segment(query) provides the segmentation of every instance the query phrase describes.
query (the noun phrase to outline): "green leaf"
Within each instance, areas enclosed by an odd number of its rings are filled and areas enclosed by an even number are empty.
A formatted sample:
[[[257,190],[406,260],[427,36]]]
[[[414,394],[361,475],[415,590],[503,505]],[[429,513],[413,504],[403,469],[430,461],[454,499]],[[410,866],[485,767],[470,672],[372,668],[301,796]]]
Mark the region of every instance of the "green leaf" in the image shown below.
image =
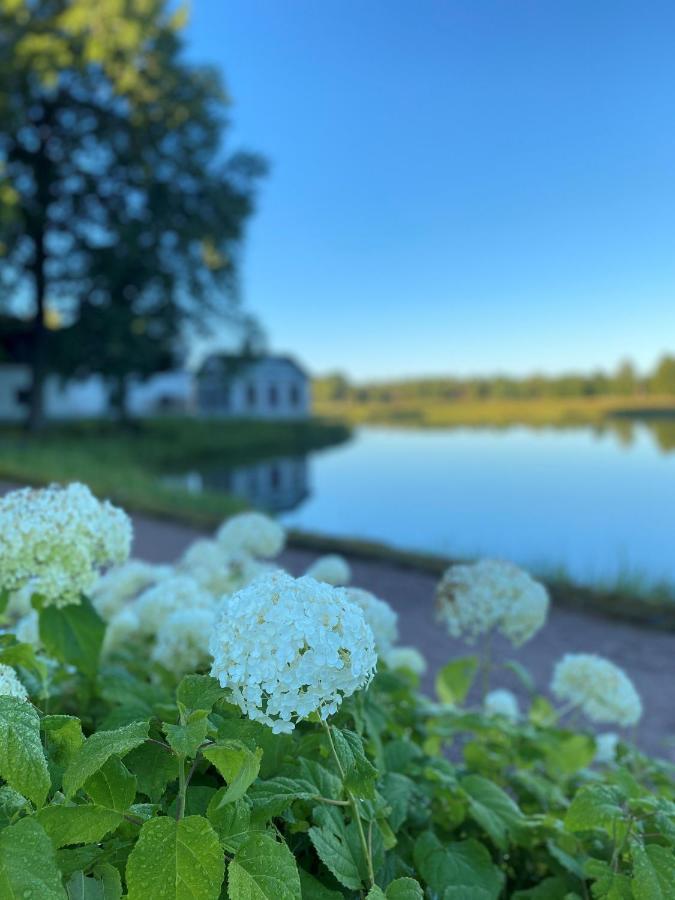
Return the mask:
[[[228,867],[228,892],[230,900],[301,900],[300,878],[294,857],[286,845],[265,834],[254,834],[242,845]]]
[[[148,722],[137,722],[116,730],[96,732],[88,738],[74,756],[64,774],[63,783],[66,796],[70,797],[113,756],[123,756],[131,750],[141,744],[148,738]]]
[[[321,827],[313,827],[309,829],[309,836],[319,858],[340,883],[353,890],[358,890],[362,887],[364,861],[362,857],[362,850],[356,824],[352,822],[348,828],[339,813],[321,808],[316,811],[315,815],[321,822]]]
[[[105,624],[86,597],[82,597],[81,604],[71,604],[64,607],[46,606],[39,611],[39,623],[40,639],[49,653],[61,661],[71,664],[92,680],[97,676],[101,648],[105,632]]]
[[[63,715],[47,715],[41,719],[41,728],[44,734],[44,743],[50,759],[61,768],[65,768],[84,741],[80,719],[73,716]]]
[[[54,847],[46,832],[33,817],[22,819],[0,832],[0,896],[5,900],[19,900],[19,898],[33,898],[33,900],[66,900],[67,896],[63,887],[59,870],[56,864]]]
[[[382,889],[375,884],[368,892],[366,896],[366,900],[386,900],[386,896]]]
[[[244,795],[259,773],[262,754],[262,750],[258,748],[253,752],[240,741],[233,740],[221,742],[203,750],[203,756],[215,766],[227,783],[227,788],[220,802],[224,803],[234,802]]]
[[[622,794],[616,787],[600,784],[592,784],[581,788],[574,797],[564,819],[565,827],[572,832],[596,829],[604,829],[611,835],[616,823],[625,820],[626,816],[622,804],[624,799]]]
[[[337,757],[340,761],[344,775],[344,786],[360,798],[373,799],[375,795],[375,783],[377,776],[377,772],[375,768],[366,757],[361,739],[356,733],[346,730],[341,730],[330,725]]]
[[[478,669],[478,658],[474,656],[453,659],[438,672],[435,683],[437,695],[442,702],[454,705],[460,704],[465,700],[472,685]]]
[[[503,873],[493,864],[490,854],[483,844],[471,839],[455,843],[442,844],[432,832],[426,832],[417,839],[414,848],[414,857],[417,868],[427,885],[446,900],[465,900],[469,897],[473,900],[497,900],[502,890],[504,879]]]
[[[231,853],[237,851],[249,836],[252,830],[251,825],[251,811],[245,800],[238,800],[232,803],[222,803],[222,796],[227,788],[222,788],[214,795],[209,804],[206,815],[212,826],[216,832],[223,847]]]
[[[248,796],[254,813],[257,820],[269,820],[280,815],[296,800],[309,800],[317,794],[313,786],[308,782],[301,779],[295,779],[282,776],[277,777],[263,781],[259,780],[254,782],[248,791]]]
[[[190,674],[183,677],[177,688],[177,702],[185,711],[202,710],[210,712],[216,702],[224,696],[224,692],[217,679],[208,675]]]
[[[109,864],[104,864],[97,867],[93,875],[86,875],[83,871],[73,872],[66,885],[69,900],[119,900],[122,896],[122,885],[119,871]]]
[[[421,887],[415,879],[404,877],[395,880],[390,883],[386,890],[386,896],[387,900],[423,900],[423,892]]]
[[[675,855],[672,849],[655,844],[650,844],[646,846],[636,840],[631,846],[633,865],[632,889],[636,900],[675,900]]]
[[[138,840],[128,859],[126,870],[128,900],[185,900],[189,897],[198,900],[218,900],[224,875],[224,864],[223,855],[216,833],[205,818],[198,816],[191,816],[178,821],[168,817],[160,817],[149,820],[141,828]]]
[[[163,729],[169,744],[176,753],[181,756],[196,757],[199,748],[205,739],[208,728],[207,711],[199,710],[190,715],[188,721],[183,724],[176,725],[170,724],[164,724]]]
[[[137,776],[137,787],[139,791],[148,796],[152,802],[158,803],[168,783],[178,778],[178,761],[175,755],[168,750],[154,743],[144,743],[131,751],[125,758],[125,766]]]
[[[469,801],[469,814],[487,833],[498,847],[506,849],[509,842],[509,837],[517,828],[523,824],[524,818],[520,810],[513,800],[499,787],[491,781],[478,775],[469,775],[461,780],[461,787],[468,797]]]
[[[11,696],[0,696],[0,775],[12,787],[39,806],[44,803],[51,784],[47,763],[40,739],[40,721],[38,713],[30,703]]]
[[[565,775],[571,775],[587,767],[593,761],[596,751],[595,741],[590,735],[574,734],[556,742],[547,752],[547,769],[554,778],[561,773]]]
[[[594,900],[635,900],[629,877],[613,870],[609,863],[596,859],[588,859],[585,867],[588,878],[596,879],[592,885],[591,890]]]
[[[390,808],[388,819],[393,831],[398,831],[408,816],[408,811],[415,793],[415,784],[409,777],[395,772],[389,772],[383,777],[380,791]]]
[[[121,814],[113,810],[91,804],[70,806],[62,804],[56,804],[42,808],[36,817],[57,849],[69,845],[85,843],[96,843],[119,826],[123,818]]]
[[[315,877],[304,870],[300,867],[299,872],[301,888],[302,900],[343,900],[343,893],[326,887]]]
[[[87,780],[84,786],[85,791],[94,803],[100,806],[123,813],[133,804],[136,796],[136,778],[126,767],[117,756],[110,758],[96,773]]]

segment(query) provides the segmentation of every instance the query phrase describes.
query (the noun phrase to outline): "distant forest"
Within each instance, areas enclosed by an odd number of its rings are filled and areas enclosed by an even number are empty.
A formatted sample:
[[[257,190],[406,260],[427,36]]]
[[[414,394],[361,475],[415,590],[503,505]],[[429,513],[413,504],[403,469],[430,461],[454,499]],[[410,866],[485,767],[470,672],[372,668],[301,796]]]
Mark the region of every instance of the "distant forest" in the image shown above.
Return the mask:
[[[336,373],[314,379],[313,388],[315,403],[367,403],[388,404],[443,401],[522,400],[604,397],[675,396],[675,357],[667,355],[659,360],[651,373],[639,375],[630,362],[622,362],[613,373],[598,370],[588,374],[571,373],[552,376],[537,374],[520,378],[503,375],[472,377],[425,377],[354,384],[343,374]]]

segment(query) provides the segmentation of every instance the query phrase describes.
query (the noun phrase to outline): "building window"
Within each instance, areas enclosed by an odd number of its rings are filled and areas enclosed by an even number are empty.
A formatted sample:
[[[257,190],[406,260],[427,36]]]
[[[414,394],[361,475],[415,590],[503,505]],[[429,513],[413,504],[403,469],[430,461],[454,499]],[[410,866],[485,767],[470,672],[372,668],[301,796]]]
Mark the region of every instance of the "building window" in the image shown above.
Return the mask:
[[[298,385],[294,384],[290,388],[290,405],[293,407],[298,407],[300,404],[300,391]]]
[[[268,394],[269,406],[273,408],[277,407],[279,402],[279,394],[278,389],[276,385],[272,384],[269,388]]]
[[[246,397],[247,405],[249,409],[255,408],[257,399],[257,393],[256,388],[254,384],[248,384],[246,390]]]

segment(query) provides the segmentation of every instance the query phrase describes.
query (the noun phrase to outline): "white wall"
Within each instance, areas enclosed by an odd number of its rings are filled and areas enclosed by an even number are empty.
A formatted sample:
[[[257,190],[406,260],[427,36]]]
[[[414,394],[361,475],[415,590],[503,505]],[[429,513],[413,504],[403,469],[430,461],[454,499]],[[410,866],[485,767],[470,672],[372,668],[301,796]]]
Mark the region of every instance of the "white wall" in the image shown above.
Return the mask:
[[[45,386],[45,414],[47,418],[57,419],[96,418],[107,416],[109,412],[109,387],[101,376],[95,375],[79,380],[64,381],[53,375],[48,377]]]
[[[132,415],[141,416],[154,415],[158,413],[174,411],[179,412],[193,412],[195,405],[195,383],[193,374],[186,371],[170,371],[154,375],[145,381],[134,382],[130,385],[129,394],[129,410]]]

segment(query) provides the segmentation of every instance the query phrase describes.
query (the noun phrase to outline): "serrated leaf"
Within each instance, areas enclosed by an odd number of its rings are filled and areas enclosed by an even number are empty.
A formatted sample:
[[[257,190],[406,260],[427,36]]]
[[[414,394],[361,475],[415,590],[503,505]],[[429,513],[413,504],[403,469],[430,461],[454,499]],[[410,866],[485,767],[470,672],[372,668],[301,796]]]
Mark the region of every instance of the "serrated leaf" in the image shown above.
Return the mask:
[[[344,895],[340,892],[329,888],[322,884],[317,878],[300,868],[299,873],[300,879],[302,900],[343,900]]]
[[[472,685],[478,669],[478,659],[474,656],[455,659],[447,664],[438,672],[435,683],[437,695],[442,702],[454,705],[460,704],[465,700]]]
[[[209,713],[216,702],[224,696],[224,692],[217,679],[208,675],[190,674],[184,676],[177,687],[177,702],[186,710],[205,710]]]
[[[224,875],[224,864],[223,855],[216,833],[205,818],[198,816],[190,816],[178,821],[168,817],[160,817],[149,820],[141,828],[138,840],[128,859],[126,870],[128,900],[184,900],[188,897],[198,900],[218,900]]]
[[[123,756],[131,750],[141,744],[148,738],[148,722],[137,722],[116,730],[96,732],[89,737],[73,757],[63,776],[63,785],[66,796],[72,797],[75,792],[113,756]]]
[[[297,779],[280,776],[271,779],[254,781],[248,792],[248,797],[251,803],[252,809],[257,819],[271,819],[280,815],[296,800],[308,800],[315,796],[317,792],[310,783],[301,779]]]
[[[257,834],[250,837],[240,848],[228,867],[228,893],[230,900],[301,900],[300,879],[295,859],[286,845],[265,834]]]
[[[414,857],[417,869],[431,890],[436,892],[446,900],[465,900],[469,897],[476,900],[497,900],[502,890],[505,875],[493,864],[490,854],[484,845],[472,839],[454,843],[442,844],[432,832],[426,832],[417,839],[414,848]]]
[[[169,744],[178,755],[192,757],[196,756],[200,745],[204,742],[208,728],[208,720],[206,711],[199,710],[191,714],[187,723],[177,725],[171,724],[163,724],[163,730]]]
[[[227,788],[221,801],[223,803],[233,802],[239,799],[245,794],[249,787],[258,776],[263,751],[259,747],[253,752],[240,741],[231,741],[222,741],[205,749],[202,755],[215,766],[227,783]]]
[[[344,772],[344,781],[345,787],[359,797],[369,799],[374,799],[377,772],[375,768],[366,757],[361,739],[356,733],[331,727],[331,731],[337,756]]]
[[[0,831],[0,896],[5,900],[12,900],[20,898],[34,898],[34,900],[68,900],[62,884],[60,871],[57,867],[54,848],[46,832],[34,818],[25,818]]]
[[[675,855],[672,849],[655,844],[644,845],[636,840],[631,847],[633,863],[633,870],[632,887],[635,900],[675,900]]]
[[[40,738],[40,721],[38,713],[30,703],[11,696],[0,696],[0,776],[12,787],[39,806],[44,803],[51,784],[47,763]]]
[[[137,790],[148,796],[153,803],[159,801],[168,783],[178,778],[178,761],[175,755],[166,749],[156,744],[150,743],[144,743],[131,751],[125,758],[125,766],[137,776]]]
[[[469,814],[487,833],[498,847],[505,850],[508,845],[510,836],[517,828],[523,824],[524,818],[520,810],[513,800],[498,786],[491,781],[478,775],[469,775],[461,780],[461,787],[468,797],[469,801]]]
[[[400,829],[407,817],[410,804],[415,793],[415,784],[409,777],[396,772],[390,772],[385,775],[379,788],[380,792],[390,808],[388,819],[392,829],[396,832]]]
[[[41,728],[44,734],[45,748],[50,759],[59,767],[65,768],[84,741],[80,720],[74,716],[62,715],[47,715],[41,719]]]
[[[112,865],[103,864],[91,875],[86,875],[83,871],[73,872],[66,885],[69,900],[119,900],[122,896],[122,886],[120,874]]]
[[[84,790],[95,804],[118,812],[123,813],[133,804],[136,796],[136,778],[126,767],[118,757],[111,757],[96,773],[87,780],[84,786]]]
[[[43,607],[39,613],[39,625],[40,639],[49,653],[61,661],[72,665],[93,680],[97,676],[101,648],[105,632],[105,624],[87,598],[83,596],[79,604],[71,604],[60,608],[53,606]]]
[[[387,900],[423,900],[423,892],[421,887],[415,879],[407,877],[403,877],[395,880],[390,883],[385,892]]]
[[[627,817],[622,807],[623,795],[618,789],[612,786],[601,784],[592,784],[581,788],[574,797],[564,819],[565,827],[572,832],[596,829],[605,829],[611,835],[617,824]]]
[[[217,834],[222,846],[231,853],[236,851],[249,838],[251,830],[257,830],[251,827],[251,811],[245,800],[238,800],[232,803],[222,803],[222,796],[227,788],[222,788],[214,796],[209,804],[206,815]]]
[[[121,814],[113,810],[91,804],[70,806],[61,803],[45,807],[37,814],[37,818],[57,849],[65,846],[77,844],[95,843],[119,826],[123,818]]]
[[[339,813],[321,809],[315,813],[322,821],[321,827],[313,827],[309,829],[309,836],[319,858],[340,883],[353,890],[358,890],[362,887],[364,862],[359,837],[354,822],[347,828]]]

